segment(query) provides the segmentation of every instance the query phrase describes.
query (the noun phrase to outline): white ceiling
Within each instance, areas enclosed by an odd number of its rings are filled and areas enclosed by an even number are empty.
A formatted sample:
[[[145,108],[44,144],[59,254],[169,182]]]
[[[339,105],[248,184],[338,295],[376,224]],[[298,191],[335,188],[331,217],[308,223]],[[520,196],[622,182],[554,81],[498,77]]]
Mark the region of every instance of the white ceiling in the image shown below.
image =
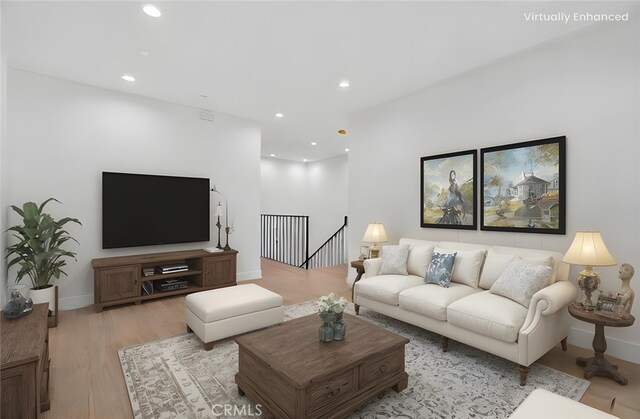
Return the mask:
[[[141,11],[142,2],[3,2],[3,25],[8,64],[14,67],[103,87],[257,120],[262,126],[262,155],[275,153],[278,158],[315,161],[343,153],[349,142],[349,135],[340,136],[337,129],[348,129],[348,114],[413,93],[441,80],[583,27],[585,23],[534,23],[525,21],[524,12],[628,10],[628,5],[607,3],[431,2],[156,2],[164,14],[155,20]],[[134,74],[138,80],[131,84],[119,78],[124,73]],[[344,89],[337,87],[341,79],[350,80],[351,87]],[[284,119],[274,118],[276,112],[285,113]],[[140,50],[150,51],[149,57],[140,56]]]

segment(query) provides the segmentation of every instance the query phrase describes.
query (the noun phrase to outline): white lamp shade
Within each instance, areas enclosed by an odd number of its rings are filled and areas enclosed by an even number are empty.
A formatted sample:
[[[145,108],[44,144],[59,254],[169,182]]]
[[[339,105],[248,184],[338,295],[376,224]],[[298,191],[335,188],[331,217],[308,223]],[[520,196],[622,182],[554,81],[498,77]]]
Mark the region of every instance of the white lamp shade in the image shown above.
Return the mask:
[[[570,247],[564,256],[563,261],[570,264],[589,266],[607,266],[616,265],[616,261],[606,247],[599,231],[578,231]]]
[[[223,214],[223,209],[220,203],[219,203],[216,208],[215,216],[222,216]]]
[[[372,223],[368,225],[368,226],[364,235],[363,240],[364,242],[377,243],[383,242],[387,242],[388,240],[384,227],[382,223]]]

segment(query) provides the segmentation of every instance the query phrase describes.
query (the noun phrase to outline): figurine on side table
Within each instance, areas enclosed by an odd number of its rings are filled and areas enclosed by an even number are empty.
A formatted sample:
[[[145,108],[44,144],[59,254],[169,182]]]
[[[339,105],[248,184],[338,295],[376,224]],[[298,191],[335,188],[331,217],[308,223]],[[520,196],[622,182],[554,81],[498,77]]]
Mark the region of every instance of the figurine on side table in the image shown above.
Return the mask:
[[[623,308],[621,315],[623,318],[628,319],[631,313],[633,302],[635,297],[635,293],[630,287],[630,281],[633,276],[635,271],[632,265],[625,263],[621,265],[619,272],[619,278],[622,282],[622,287],[617,293],[618,296],[622,298],[620,303]]]

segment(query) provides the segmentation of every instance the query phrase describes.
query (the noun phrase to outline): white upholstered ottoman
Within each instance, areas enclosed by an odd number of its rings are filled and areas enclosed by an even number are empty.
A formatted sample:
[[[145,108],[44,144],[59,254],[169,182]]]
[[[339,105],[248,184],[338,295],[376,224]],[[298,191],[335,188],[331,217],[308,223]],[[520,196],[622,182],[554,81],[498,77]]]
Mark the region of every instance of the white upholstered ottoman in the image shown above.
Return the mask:
[[[254,284],[246,284],[200,292],[187,295],[185,313],[187,328],[188,332],[193,332],[203,341],[205,350],[212,350],[214,341],[284,322],[284,315],[283,298],[279,295]]]
[[[617,417],[601,411],[573,400],[556,394],[543,389],[534,389],[521,404],[512,414],[508,419],[616,419]]]

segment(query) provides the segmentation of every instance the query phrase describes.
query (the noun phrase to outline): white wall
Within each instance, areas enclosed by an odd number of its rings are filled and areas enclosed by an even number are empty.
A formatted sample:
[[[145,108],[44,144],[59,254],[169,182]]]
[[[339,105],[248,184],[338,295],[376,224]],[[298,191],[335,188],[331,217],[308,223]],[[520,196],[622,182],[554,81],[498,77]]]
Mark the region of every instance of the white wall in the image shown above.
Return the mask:
[[[2,2],[0,2],[0,186],[6,177],[5,173],[7,168],[6,149],[6,78],[7,74],[6,55],[2,25]],[[7,227],[5,210],[7,203],[6,188],[2,187],[0,190],[0,306],[4,307],[6,299],[7,278],[5,273],[6,261],[4,258],[6,245],[6,235],[4,232]]]
[[[557,41],[531,49],[443,82],[425,91],[357,114],[352,121],[349,172],[350,258],[356,258],[366,224],[377,219],[384,222],[391,243],[402,237],[471,242],[566,251],[577,229],[601,229],[606,244],[619,263],[630,262],[639,272],[631,284],[640,296],[640,196],[637,192],[640,185],[640,27],[636,22],[597,25]],[[567,135],[567,235],[561,236],[535,234],[429,229],[420,228],[419,157],[549,137]],[[640,321],[633,326],[626,328],[607,328],[608,353],[640,363]],[[573,320],[570,341],[584,347],[591,347],[593,325]],[[616,267],[597,268],[603,278],[601,289],[614,291],[620,288]],[[638,296],[633,312],[637,319],[640,313]],[[372,168],[377,168],[375,182],[371,181]],[[573,267],[572,278],[579,269]]]
[[[47,207],[54,217],[73,216],[82,220],[83,227],[70,226],[70,232],[81,243],[76,249],[79,261],[68,268],[69,277],[59,281],[61,308],[72,308],[93,303],[93,274],[90,266],[91,258],[208,247],[217,244],[216,229],[212,222],[211,242],[105,250],[101,250],[101,171],[110,171],[206,177],[229,199],[230,218],[235,220],[236,231],[230,238],[230,246],[238,250],[238,279],[260,278],[259,241],[260,182],[260,128],[251,121],[216,113],[214,122],[200,121],[198,109],[103,89],[10,68],[8,74],[8,175],[2,178],[2,190],[6,190],[9,203],[20,204],[29,200],[40,202],[53,195],[65,205],[51,204]],[[11,214],[11,223],[19,222],[17,215]],[[212,208],[219,197],[212,193]]]
[[[348,158],[346,154],[332,158],[309,163],[297,162],[273,158],[261,158],[261,203],[262,213],[271,214],[309,215],[309,239],[310,253],[315,251],[321,245],[342,226],[347,210],[347,198]]]
[[[305,163],[273,158],[267,158],[263,157],[260,162],[261,180],[261,213],[268,214],[306,215],[306,194],[307,172],[307,164]]]
[[[310,251],[315,251],[320,246],[342,226],[347,212],[348,166],[348,158],[346,154],[335,157],[307,164],[307,212],[310,217]]]

